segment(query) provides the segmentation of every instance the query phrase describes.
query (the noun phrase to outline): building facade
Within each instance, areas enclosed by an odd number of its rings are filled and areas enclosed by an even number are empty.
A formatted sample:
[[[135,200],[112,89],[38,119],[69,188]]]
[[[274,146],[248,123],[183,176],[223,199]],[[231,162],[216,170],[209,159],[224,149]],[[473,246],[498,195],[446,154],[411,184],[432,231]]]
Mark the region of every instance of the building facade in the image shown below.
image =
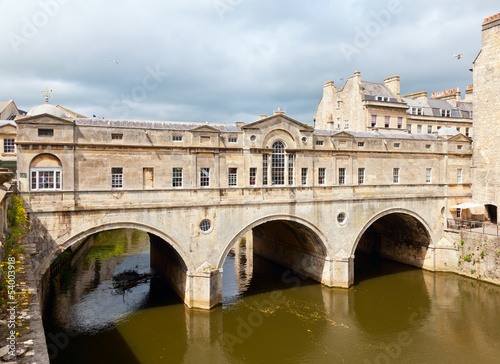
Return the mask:
[[[436,133],[440,128],[451,127],[468,137],[472,137],[472,86],[469,86],[466,92],[466,96],[463,100],[458,88],[432,94],[429,99],[426,91],[400,96],[400,79],[398,75],[386,78],[383,83],[368,82],[361,79],[361,73],[357,71],[354,76],[348,79],[343,87],[336,87],[333,81],[325,82],[322,99],[319,103],[315,117],[315,127],[319,129],[336,130],[373,131],[382,129],[386,132],[427,134]]]
[[[473,65],[474,89],[474,122],[473,195],[474,201],[485,204],[493,220],[497,220],[497,208],[500,204],[500,146],[499,142],[500,134],[500,13],[484,20],[482,27],[482,48]]]

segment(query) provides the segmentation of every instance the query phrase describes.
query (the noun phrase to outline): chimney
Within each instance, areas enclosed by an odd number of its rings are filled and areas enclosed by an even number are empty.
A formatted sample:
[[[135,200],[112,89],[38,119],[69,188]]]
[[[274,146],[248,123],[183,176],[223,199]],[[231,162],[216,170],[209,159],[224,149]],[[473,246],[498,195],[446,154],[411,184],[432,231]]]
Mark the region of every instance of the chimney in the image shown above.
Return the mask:
[[[264,114],[261,114],[260,116],[260,120],[267,118],[268,116]]]
[[[399,102],[400,100],[401,102],[400,95],[400,77],[399,75],[395,75],[384,79],[384,83],[387,88],[395,95]]]
[[[472,102],[473,96],[473,85],[468,85],[466,89],[465,95],[464,102]]]
[[[453,89],[433,93],[431,96],[432,99],[437,99],[446,100],[448,101],[455,106],[457,106],[457,102],[462,100],[461,99],[461,94],[458,87]]]

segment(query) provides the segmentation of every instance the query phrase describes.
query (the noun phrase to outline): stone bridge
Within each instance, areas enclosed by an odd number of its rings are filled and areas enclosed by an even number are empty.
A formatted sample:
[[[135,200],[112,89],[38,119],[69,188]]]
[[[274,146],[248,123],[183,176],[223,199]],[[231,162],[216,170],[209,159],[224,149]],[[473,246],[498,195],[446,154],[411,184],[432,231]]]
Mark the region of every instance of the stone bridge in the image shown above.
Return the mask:
[[[233,188],[166,190],[50,192],[23,193],[32,225],[31,240],[37,249],[32,261],[39,280],[62,251],[72,251],[94,233],[121,228],[133,228],[150,234],[152,264],[164,274],[188,307],[209,309],[222,302],[222,269],[225,258],[234,244],[245,235],[253,237],[254,252],[303,274],[329,287],[350,287],[354,281],[354,261],[356,252],[377,250],[378,255],[429,270],[440,270],[450,258],[456,260],[452,247],[441,245],[449,198],[467,197],[469,193],[469,185],[413,185],[305,187]]]

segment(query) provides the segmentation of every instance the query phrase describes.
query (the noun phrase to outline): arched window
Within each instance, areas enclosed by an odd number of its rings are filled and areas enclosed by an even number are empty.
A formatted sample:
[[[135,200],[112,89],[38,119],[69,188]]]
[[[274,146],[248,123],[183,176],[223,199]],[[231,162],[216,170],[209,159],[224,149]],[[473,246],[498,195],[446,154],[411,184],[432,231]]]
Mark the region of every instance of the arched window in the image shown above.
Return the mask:
[[[271,161],[271,167],[272,185],[285,185],[285,164],[286,156],[284,143],[280,141],[275,141],[272,146],[273,151]]]
[[[48,154],[42,154],[33,159],[30,166],[31,188],[32,191],[47,190],[60,190],[62,187],[62,169],[60,160],[55,156]]]

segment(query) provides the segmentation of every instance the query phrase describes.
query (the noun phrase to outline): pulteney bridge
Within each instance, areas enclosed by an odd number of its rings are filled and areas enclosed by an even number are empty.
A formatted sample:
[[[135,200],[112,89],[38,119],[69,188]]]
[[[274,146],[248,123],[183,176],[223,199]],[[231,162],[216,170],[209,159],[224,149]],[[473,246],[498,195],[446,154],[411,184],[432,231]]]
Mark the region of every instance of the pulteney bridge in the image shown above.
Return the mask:
[[[280,114],[246,125],[225,126],[210,124],[108,121],[89,119],[76,119],[45,114],[26,117],[18,122],[18,169],[21,193],[26,202],[32,226],[30,239],[34,246],[33,264],[39,280],[59,254],[68,249],[73,249],[97,232],[120,228],[132,228],[147,232],[151,238],[151,259],[154,266],[161,270],[188,306],[208,309],[220,303],[222,296],[221,276],[223,263],[232,246],[245,234],[252,232],[254,252],[295,270],[327,286],[348,287],[354,283],[354,261],[357,251],[375,252],[381,256],[430,270],[437,270],[455,256],[452,247],[441,243],[449,205],[469,198],[470,139],[460,135],[448,138],[431,135],[418,137],[406,134],[389,134],[319,131]]]

